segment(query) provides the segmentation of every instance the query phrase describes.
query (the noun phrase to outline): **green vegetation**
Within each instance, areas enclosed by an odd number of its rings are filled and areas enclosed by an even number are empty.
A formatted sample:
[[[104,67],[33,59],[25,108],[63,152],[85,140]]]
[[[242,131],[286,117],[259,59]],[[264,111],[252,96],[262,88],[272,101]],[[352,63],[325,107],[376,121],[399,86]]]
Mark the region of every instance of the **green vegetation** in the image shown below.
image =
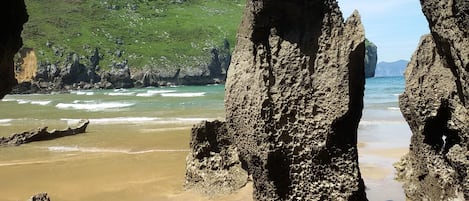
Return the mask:
[[[23,31],[24,47],[35,48],[39,62],[59,63],[65,61],[68,54],[75,53],[81,56],[81,62],[86,64],[97,47],[102,58],[100,64],[101,68],[109,68],[113,62],[121,62],[126,59],[132,68],[182,68],[202,65],[210,61],[210,50],[215,47],[222,46],[225,39],[234,47],[236,33],[244,7],[245,0],[26,0],[27,7],[30,18]]]
[[[366,37],[365,39],[365,45],[366,47],[371,46],[376,46],[373,42],[369,41]]]

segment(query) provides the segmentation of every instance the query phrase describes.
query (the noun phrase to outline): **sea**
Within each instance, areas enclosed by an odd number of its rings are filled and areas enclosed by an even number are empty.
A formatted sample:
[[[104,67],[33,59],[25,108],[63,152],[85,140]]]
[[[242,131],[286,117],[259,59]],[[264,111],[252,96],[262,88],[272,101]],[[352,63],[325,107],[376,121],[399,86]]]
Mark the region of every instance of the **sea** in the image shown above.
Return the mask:
[[[204,120],[224,120],[224,85],[206,85],[104,90],[80,90],[67,93],[8,95],[0,102],[0,136],[9,136],[10,134],[45,126],[52,130],[76,126],[81,119],[89,119],[90,123],[86,133],[48,141],[36,142],[14,147],[0,147],[0,190],[1,200],[10,201],[24,200],[39,192],[48,192],[52,200],[65,201],[92,201],[115,200],[128,201],[165,200],[244,200],[251,195],[241,195],[210,198],[186,191],[183,186],[184,180],[185,161],[189,150],[190,130],[193,125]],[[367,193],[370,200],[389,200],[404,201],[405,197],[400,183],[394,181],[394,170],[392,166],[408,149],[410,138],[410,131],[400,112],[398,105],[398,96],[404,91],[404,77],[383,77],[381,78],[370,78],[366,80],[363,116],[359,126],[358,138],[359,142],[360,167],[367,187]]]

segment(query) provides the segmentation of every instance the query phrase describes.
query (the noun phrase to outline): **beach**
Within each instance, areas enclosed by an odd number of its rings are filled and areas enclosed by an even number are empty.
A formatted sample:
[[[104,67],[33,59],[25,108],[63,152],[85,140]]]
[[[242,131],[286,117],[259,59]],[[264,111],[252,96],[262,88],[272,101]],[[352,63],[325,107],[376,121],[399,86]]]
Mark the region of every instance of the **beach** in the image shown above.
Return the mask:
[[[60,129],[69,126],[73,126],[82,118],[91,119],[87,133],[55,140],[31,143],[17,147],[0,147],[0,192],[4,201],[24,200],[37,192],[48,192],[52,200],[74,201],[129,200],[145,201],[150,200],[252,200],[252,183],[232,195],[222,195],[209,198],[194,192],[184,191],[185,158],[189,152],[190,129],[192,125],[203,120],[224,119],[223,104],[224,85],[218,85],[195,87],[176,87],[85,91],[73,91],[69,94],[33,95],[10,95],[0,102],[0,107],[3,112],[0,116],[0,137],[41,126]],[[398,108],[397,97],[403,90],[403,78],[373,78],[367,80],[365,95],[365,106],[358,133],[360,166],[367,190],[368,200],[385,200],[404,201],[405,197],[400,184],[394,180],[394,169],[391,165],[407,152],[410,136],[410,131]]]

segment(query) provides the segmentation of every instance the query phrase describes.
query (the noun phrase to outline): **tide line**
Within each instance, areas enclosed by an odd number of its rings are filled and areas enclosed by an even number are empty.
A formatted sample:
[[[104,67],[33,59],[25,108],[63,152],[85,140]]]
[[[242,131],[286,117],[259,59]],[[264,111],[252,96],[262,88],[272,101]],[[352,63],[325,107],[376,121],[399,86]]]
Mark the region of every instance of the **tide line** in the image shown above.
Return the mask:
[[[126,149],[111,149],[92,147],[88,147],[68,146],[50,146],[52,147],[47,147],[49,151],[54,152],[73,152],[94,153],[117,153],[134,155],[137,154],[141,154],[159,152],[187,152],[190,150],[186,149],[152,149],[148,150],[134,151]]]

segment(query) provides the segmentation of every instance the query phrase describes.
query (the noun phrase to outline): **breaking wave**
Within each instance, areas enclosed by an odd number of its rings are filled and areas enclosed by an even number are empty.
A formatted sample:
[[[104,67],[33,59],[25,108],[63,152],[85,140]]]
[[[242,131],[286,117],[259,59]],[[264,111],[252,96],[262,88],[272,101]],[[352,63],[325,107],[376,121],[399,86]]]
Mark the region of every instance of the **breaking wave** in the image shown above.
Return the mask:
[[[166,97],[200,97],[205,96],[206,93],[204,92],[197,92],[195,93],[165,93],[161,94],[161,96]]]
[[[81,110],[96,111],[100,111],[112,109],[116,109],[127,108],[132,106],[136,104],[132,103],[130,103],[112,102],[103,103],[87,102],[83,103],[78,101],[74,101],[73,103],[60,103],[56,105],[57,108],[62,109],[72,109]]]

